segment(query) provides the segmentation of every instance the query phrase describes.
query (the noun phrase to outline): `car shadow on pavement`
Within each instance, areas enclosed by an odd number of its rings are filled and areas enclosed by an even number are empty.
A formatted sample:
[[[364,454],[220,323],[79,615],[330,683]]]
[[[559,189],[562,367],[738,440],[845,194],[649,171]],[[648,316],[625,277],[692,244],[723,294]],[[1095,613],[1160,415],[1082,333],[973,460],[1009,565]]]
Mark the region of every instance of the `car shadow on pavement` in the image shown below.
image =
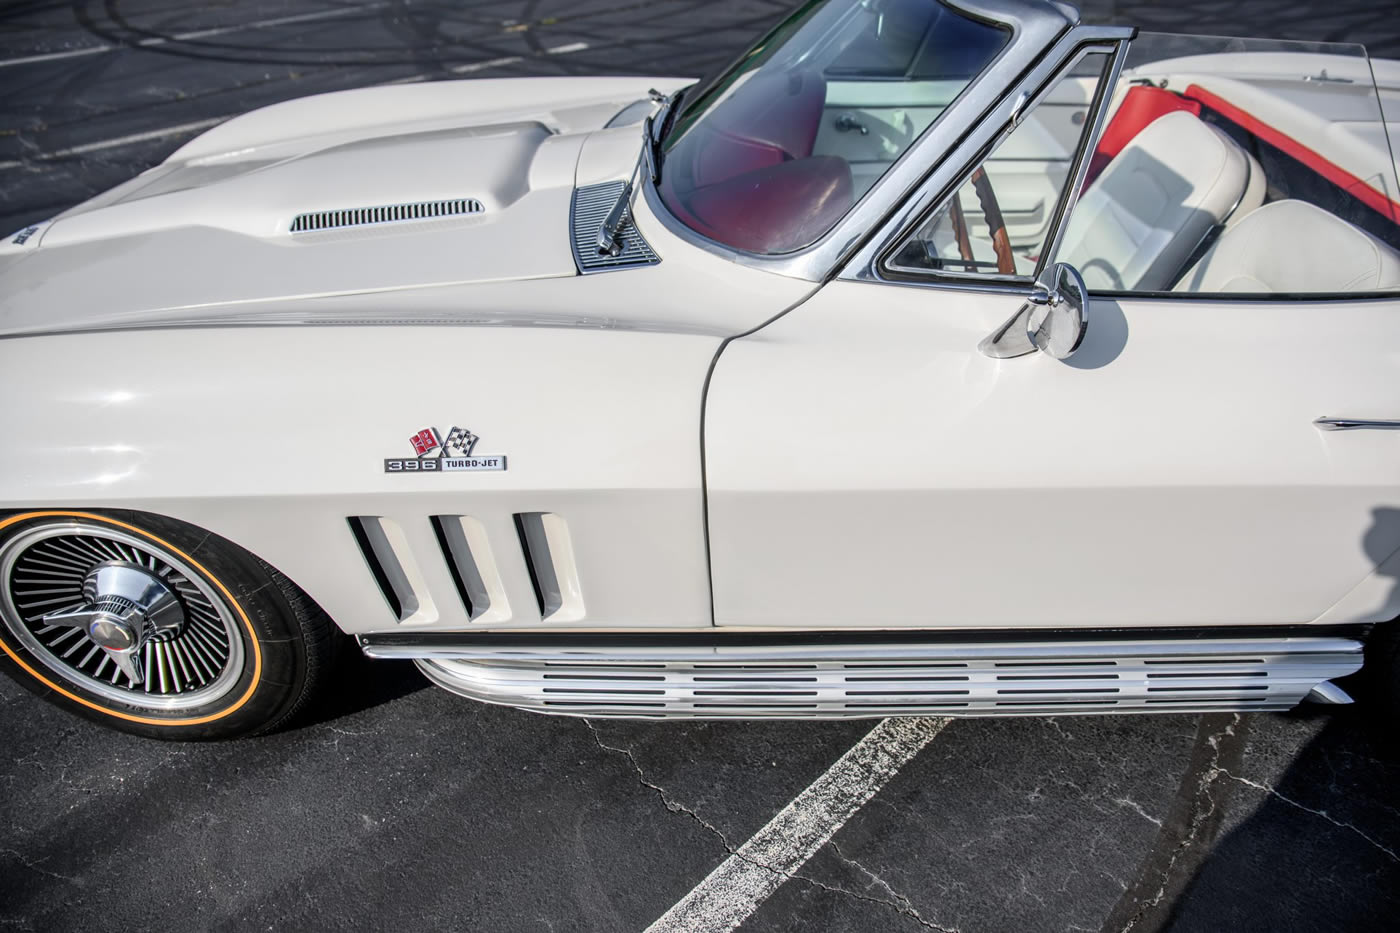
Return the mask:
[[[304,728],[328,723],[410,695],[432,686],[410,661],[371,659],[362,654],[352,639],[345,636],[323,688],[320,699],[303,714],[298,716],[293,728]]]
[[[1400,763],[1400,747],[1394,740],[1394,725],[1375,693],[1375,678],[1384,672],[1364,669],[1337,682],[1362,702],[1350,707],[1301,706],[1285,714],[1254,719],[1249,742],[1262,737],[1261,747],[1273,748],[1272,758],[1243,755],[1231,763],[1222,759],[1214,766],[1214,817],[1223,831],[1172,904],[1160,928],[1173,931],[1259,930],[1394,930],[1400,910]],[[1394,577],[1391,561],[1400,535],[1400,508],[1376,508],[1361,545],[1381,578]],[[1289,733],[1301,736],[1316,730],[1280,773],[1273,763],[1290,744]],[[1393,585],[1382,605],[1393,606],[1396,591]]]
[[[1253,763],[1248,755],[1236,771],[1221,769],[1216,797],[1222,809],[1222,834],[1173,905],[1161,928],[1173,931],[1260,930],[1393,930],[1400,907],[1400,813],[1395,788],[1400,786],[1400,750],[1393,741],[1393,730],[1360,707],[1341,710],[1303,710],[1277,717],[1280,730],[1308,727],[1308,721],[1326,716],[1327,722],[1280,775],[1270,780],[1267,760]],[[1270,724],[1257,721],[1254,734]]]

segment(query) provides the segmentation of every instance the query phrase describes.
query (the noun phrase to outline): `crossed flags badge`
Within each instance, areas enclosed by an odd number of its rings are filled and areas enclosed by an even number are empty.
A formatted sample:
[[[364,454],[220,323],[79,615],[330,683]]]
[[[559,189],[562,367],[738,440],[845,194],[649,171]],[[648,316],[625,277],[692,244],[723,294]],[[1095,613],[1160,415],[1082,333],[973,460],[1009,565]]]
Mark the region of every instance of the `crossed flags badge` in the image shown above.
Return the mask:
[[[409,439],[417,455],[420,459],[433,450],[438,450],[437,457],[469,458],[479,438],[467,429],[453,426],[444,440],[434,428],[426,428],[419,431]]]
[[[469,430],[454,425],[445,437],[432,427],[426,427],[410,436],[409,441],[416,453],[416,458],[389,458],[384,461],[386,473],[404,473],[443,472],[469,470],[506,470],[506,459],[504,455],[475,455],[474,450],[480,438]]]

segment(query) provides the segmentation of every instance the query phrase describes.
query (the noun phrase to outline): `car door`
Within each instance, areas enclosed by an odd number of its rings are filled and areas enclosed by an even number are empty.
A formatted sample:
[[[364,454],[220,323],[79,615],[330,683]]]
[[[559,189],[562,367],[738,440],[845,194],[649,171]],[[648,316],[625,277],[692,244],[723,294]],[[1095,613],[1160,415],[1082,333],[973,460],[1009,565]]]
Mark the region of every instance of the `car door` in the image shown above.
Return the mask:
[[[1194,295],[1093,297],[1085,342],[1064,362],[1042,354],[997,360],[978,351],[979,343],[1021,307],[1031,289],[1026,262],[1045,268],[1065,225],[1108,94],[1099,93],[1043,251],[1022,251],[1012,274],[975,255],[992,232],[963,219],[972,257],[953,255],[934,271],[897,273],[903,253],[872,242],[837,279],[769,326],[729,343],[715,365],[706,401],[704,447],[715,622],[734,626],[1018,628],[1193,626],[1371,620],[1396,614],[1394,586],[1360,586],[1400,545],[1400,431],[1320,431],[1320,416],[1400,418],[1400,302],[1395,297],[1210,299]],[[969,139],[925,187],[927,200],[969,199],[961,180],[990,154],[978,139]],[[1115,48],[1100,80],[1111,88],[1124,49]],[[1060,77],[1082,79],[1083,52]],[[927,253],[939,252],[938,231],[925,229]]]

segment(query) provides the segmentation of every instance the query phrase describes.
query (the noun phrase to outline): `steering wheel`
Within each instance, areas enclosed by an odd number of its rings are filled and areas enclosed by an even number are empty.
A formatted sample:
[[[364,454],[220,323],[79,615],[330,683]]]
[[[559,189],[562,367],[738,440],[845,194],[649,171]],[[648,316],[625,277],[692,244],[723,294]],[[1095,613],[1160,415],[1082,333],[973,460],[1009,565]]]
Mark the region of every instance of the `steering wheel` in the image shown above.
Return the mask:
[[[961,258],[967,265],[967,272],[975,271],[975,259],[971,245],[968,227],[964,212],[961,203],[961,195],[959,190],[953,194],[951,203],[950,216],[956,243]]]
[[[999,274],[1013,276],[1016,272],[1016,267],[1004,219],[989,179],[983,167],[979,165],[970,178],[990,231]],[[964,259],[971,259],[971,255],[964,255]],[[959,206],[959,217],[962,212]],[[962,249],[961,241],[958,248]],[[968,254],[971,252],[969,243]]]

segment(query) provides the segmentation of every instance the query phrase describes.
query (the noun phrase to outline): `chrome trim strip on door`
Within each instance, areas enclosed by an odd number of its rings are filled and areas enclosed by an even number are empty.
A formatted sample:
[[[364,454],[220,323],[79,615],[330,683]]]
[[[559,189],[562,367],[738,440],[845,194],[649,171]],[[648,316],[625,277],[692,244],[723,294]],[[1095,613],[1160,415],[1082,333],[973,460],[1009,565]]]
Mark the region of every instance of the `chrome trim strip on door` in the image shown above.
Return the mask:
[[[1386,430],[1400,430],[1400,420],[1379,420],[1320,417],[1313,422],[1316,427],[1324,431],[1334,431],[1363,429]]]

